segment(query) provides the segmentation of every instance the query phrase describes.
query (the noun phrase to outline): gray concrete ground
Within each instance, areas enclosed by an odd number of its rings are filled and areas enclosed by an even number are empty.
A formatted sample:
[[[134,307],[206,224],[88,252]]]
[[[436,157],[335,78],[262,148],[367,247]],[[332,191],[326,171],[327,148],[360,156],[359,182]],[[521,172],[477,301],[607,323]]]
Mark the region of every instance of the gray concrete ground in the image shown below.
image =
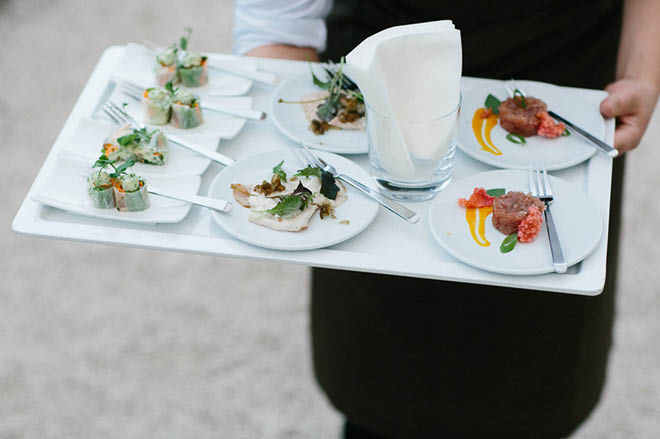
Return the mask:
[[[208,257],[19,238],[10,231],[10,222],[104,47],[147,38],[164,39],[170,27],[177,34],[184,24],[193,24],[195,40],[206,50],[229,51],[232,22],[232,2],[224,0],[188,2],[145,0],[140,2],[0,0],[0,132],[4,163],[0,196],[4,201],[0,221],[0,438],[131,438],[144,437],[173,438],[330,438],[338,436],[341,420],[318,389],[311,374],[307,310],[309,274],[306,268]],[[657,201],[660,119],[657,114],[644,142],[628,159],[618,317],[607,385],[600,406],[573,438],[660,438],[660,252],[656,243],[660,212]]]

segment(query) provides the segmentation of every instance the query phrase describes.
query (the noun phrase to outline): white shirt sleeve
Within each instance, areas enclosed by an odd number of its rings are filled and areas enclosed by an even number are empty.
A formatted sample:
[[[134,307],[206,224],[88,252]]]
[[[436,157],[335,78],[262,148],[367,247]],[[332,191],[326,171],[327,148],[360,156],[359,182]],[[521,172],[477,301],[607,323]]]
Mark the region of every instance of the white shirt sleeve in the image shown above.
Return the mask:
[[[235,8],[235,25],[233,35],[233,53],[242,55],[259,46],[270,44],[283,44],[301,47],[312,47],[320,51],[325,50],[326,45],[327,31],[324,19],[332,8],[333,0],[237,0]]]

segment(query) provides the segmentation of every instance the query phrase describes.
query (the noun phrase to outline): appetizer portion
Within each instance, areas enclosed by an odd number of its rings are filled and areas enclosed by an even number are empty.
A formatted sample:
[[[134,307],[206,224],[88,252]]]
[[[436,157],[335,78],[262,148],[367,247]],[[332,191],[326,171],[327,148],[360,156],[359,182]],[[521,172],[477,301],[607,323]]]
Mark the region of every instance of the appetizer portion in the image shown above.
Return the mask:
[[[157,54],[155,72],[157,81],[160,85],[164,85],[169,82],[178,83],[179,80],[178,75],[178,47],[174,44]]]
[[[250,209],[248,220],[253,223],[279,231],[298,232],[307,229],[309,222],[317,211],[322,219],[329,217],[335,218],[335,209],[347,199],[346,188],[329,173],[319,168],[308,167],[297,171],[295,175],[287,179],[287,173],[282,169],[283,161],[273,168],[269,178],[256,185],[232,184],[231,187],[235,200],[244,207]]]
[[[103,148],[102,152],[112,161],[123,160],[132,160],[147,164],[160,165],[164,165],[167,160],[167,140],[164,134],[159,130],[148,131],[146,128],[135,129],[129,125],[125,125],[120,128],[109,136],[104,142]]]
[[[173,44],[156,55],[156,63],[155,72],[158,83],[163,86],[169,82],[176,84],[181,83],[187,87],[197,87],[203,85],[208,81],[207,63],[207,57],[197,52],[192,52],[188,51],[188,43],[192,30],[189,26],[185,28],[186,35],[180,38],[179,45]]]
[[[202,125],[204,121],[202,111],[200,97],[185,90],[180,88],[174,88],[172,82],[168,82],[164,87],[148,88],[143,93],[143,105],[147,122],[151,124],[160,125],[169,123],[176,128],[186,129],[193,128]]]
[[[485,108],[477,108],[473,121],[473,128],[481,128],[480,124],[475,123],[478,118],[486,120],[486,137],[490,140],[490,132],[499,119],[501,127],[510,134],[505,137],[510,141],[517,144],[526,144],[526,137],[537,135],[548,138],[553,138],[570,135],[564,124],[555,122],[548,113],[546,103],[540,99],[523,95],[517,88],[513,96],[502,102],[490,93],[484,103]],[[479,130],[478,140],[481,134]]]
[[[542,213],[545,209],[545,204],[536,197],[522,192],[514,191],[506,193],[505,189],[500,188],[487,190],[483,188],[475,188],[469,199],[461,198],[457,199],[459,206],[466,208],[466,217],[473,239],[480,245],[485,247],[491,245],[485,235],[485,222],[487,217],[492,214],[492,223],[494,228],[506,236],[500,247],[501,253],[506,253],[512,250],[517,242],[526,243],[532,242],[540,231],[543,220]],[[479,223],[477,226],[477,213],[479,217]]]
[[[204,123],[200,99],[198,96],[184,90],[176,89],[172,97],[172,112],[171,123],[174,127],[183,129],[194,128]]]
[[[113,181],[116,208],[120,211],[127,212],[136,212],[146,210],[150,204],[146,183],[144,179],[134,174],[128,174],[124,173]]]
[[[88,177],[88,193],[94,207],[101,209],[107,209],[115,207],[113,185],[110,175],[102,169]]]
[[[145,90],[143,94],[143,107],[145,112],[147,123],[155,125],[162,125],[167,124],[170,120],[172,110],[171,107],[171,93],[166,88],[160,87],[153,87]],[[171,82],[167,82],[171,86]]]
[[[116,207],[119,211],[134,212],[146,210],[150,204],[146,183],[144,179],[132,173],[128,174],[126,170],[134,165],[135,161],[131,158],[116,168],[116,160],[112,160],[103,153],[91,167],[100,169],[88,177],[88,194],[94,207],[104,209]],[[105,171],[109,168],[113,169],[111,173]]]

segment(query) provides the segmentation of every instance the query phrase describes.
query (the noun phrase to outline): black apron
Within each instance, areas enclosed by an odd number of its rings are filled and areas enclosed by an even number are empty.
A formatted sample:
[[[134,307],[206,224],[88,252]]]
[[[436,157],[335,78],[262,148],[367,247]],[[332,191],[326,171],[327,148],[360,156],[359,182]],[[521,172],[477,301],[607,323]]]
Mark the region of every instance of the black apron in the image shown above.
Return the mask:
[[[311,322],[314,368],[318,382],[333,405],[354,424],[382,435],[400,437],[561,437],[570,433],[587,417],[599,399],[605,376],[613,321],[621,193],[624,161],[621,157],[615,161],[612,188],[606,285],[602,295],[590,297],[323,269],[313,269]],[[539,80],[569,86],[600,89],[613,80],[621,23],[621,3],[612,1],[582,2],[571,1],[501,2],[477,1],[365,1],[337,0],[328,21],[328,48],[323,57],[337,60],[366,37],[389,26],[451,18],[462,33],[464,76]]]

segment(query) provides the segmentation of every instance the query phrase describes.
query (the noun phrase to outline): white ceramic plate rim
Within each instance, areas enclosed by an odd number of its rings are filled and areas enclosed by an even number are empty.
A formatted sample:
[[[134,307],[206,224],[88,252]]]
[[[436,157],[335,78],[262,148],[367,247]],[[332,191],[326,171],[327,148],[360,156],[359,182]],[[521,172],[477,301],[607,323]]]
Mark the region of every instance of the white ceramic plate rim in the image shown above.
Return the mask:
[[[471,134],[468,139],[461,138],[460,134],[462,130],[461,127],[465,121],[465,118],[471,118],[472,113],[475,109],[470,109],[462,108],[461,115],[459,119],[459,137],[458,146],[461,151],[478,161],[503,169],[527,169],[527,165],[523,164],[517,165],[504,162],[496,157],[481,153],[481,149],[476,147],[477,143]],[[549,171],[565,169],[574,166],[587,160],[592,157],[598,152],[595,146],[589,149],[585,149],[584,153],[557,163],[546,163],[546,167]],[[561,87],[551,84],[532,81],[517,81],[522,88],[529,87],[546,87],[561,91]],[[476,93],[482,94],[486,90],[503,87],[502,84],[475,88],[463,93],[463,102],[465,102],[467,96]],[[576,93],[573,97],[576,99],[581,99]],[[588,101],[584,100],[585,104],[592,105]],[[603,134],[604,132],[604,121],[603,123]],[[579,136],[576,132],[574,136]]]
[[[544,266],[530,269],[502,268],[482,263],[466,256],[455,248],[447,244],[439,228],[433,225],[437,223],[434,219],[434,215],[437,205],[445,201],[442,197],[436,197],[429,210],[427,219],[431,233],[435,240],[445,251],[458,260],[466,264],[482,270],[500,274],[515,275],[535,275],[555,272],[551,261]],[[584,247],[582,251],[567,260],[567,266],[570,267],[582,261],[593,252],[600,242],[603,237],[603,224],[602,215],[595,202],[588,197],[588,195],[584,194],[586,198],[590,200],[592,204],[591,208],[598,213],[599,222],[598,223],[599,232],[598,233],[599,238],[589,245]],[[454,184],[460,184],[486,174],[497,174],[505,175],[513,172],[520,173],[521,178],[526,178],[526,172],[515,170],[495,170],[472,175],[461,180]],[[561,182],[566,185],[570,185],[569,183],[550,175],[551,185],[557,182]],[[544,218],[544,223],[542,227],[546,227]],[[547,251],[550,252],[549,246]]]
[[[212,218],[221,228],[234,238],[252,245],[273,250],[297,251],[310,250],[328,247],[348,240],[365,230],[373,221],[379,212],[379,205],[374,201],[362,196],[352,187],[346,185],[349,197],[364,197],[361,201],[364,205],[364,211],[369,210],[359,227],[347,228],[345,233],[311,241],[304,244],[293,244],[283,245],[260,241],[252,238],[241,230],[234,227],[230,221],[226,221],[226,215],[215,211],[211,211]],[[275,150],[253,155],[242,159],[231,167],[226,168],[217,175],[210,186],[207,195],[211,198],[219,185],[230,184],[225,179],[226,175],[231,175],[234,166],[260,160],[265,157],[271,156],[274,163],[291,156],[291,152],[287,150]],[[351,176],[371,186],[371,180],[367,173],[358,165],[343,157],[327,152],[318,152],[319,156],[341,169],[342,162],[350,162],[352,166]],[[287,232],[271,230],[277,236],[287,236],[280,234],[297,233],[301,232]],[[237,202],[233,209],[244,209]],[[362,172],[356,173],[358,169]]]

